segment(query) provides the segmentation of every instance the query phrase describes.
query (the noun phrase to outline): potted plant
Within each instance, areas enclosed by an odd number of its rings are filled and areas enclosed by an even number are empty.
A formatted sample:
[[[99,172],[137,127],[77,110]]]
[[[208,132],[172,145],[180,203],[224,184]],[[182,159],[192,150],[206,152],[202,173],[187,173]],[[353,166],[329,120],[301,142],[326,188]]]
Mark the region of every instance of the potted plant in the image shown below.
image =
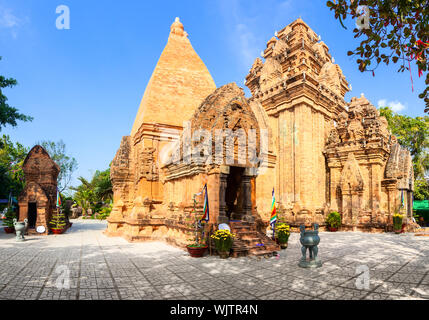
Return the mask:
[[[62,210],[57,210],[57,213],[53,215],[53,216],[50,222],[51,226],[52,226],[51,229],[54,234],[62,234],[64,231],[66,224],[65,220],[65,216],[62,212]]]
[[[402,232],[403,222],[403,215],[397,213],[393,215],[393,227],[394,231],[396,234],[400,234]]]
[[[208,247],[207,244],[203,243],[200,238],[201,238],[201,234],[203,228],[199,222],[198,215],[197,217],[196,210],[197,202],[194,195],[193,201],[194,203],[194,207],[192,211],[192,213],[194,216],[194,222],[190,223],[190,227],[194,227],[194,236],[193,243],[187,245],[187,249],[191,257],[198,258],[203,257],[203,256],[206,251]]]
[[[328,226],[329,231],[334,232],[336,232],[341,226],[341,217],[340,213],[339,213],[335,211],[329,213],[326,219],[326,222]]]
[[[215,243],[215,247],[219,254],[221,258],[228,258],[230,253],[230,250],[232,246],[235,236],[235,235],[228,230],[224,229],[225,230],[218,230],[210,237],[215,240],[214,241]]]
[[[2,217],[2,220],[5,232],[9,234],[13,233],[15,232],[14,223],[13,219],[16,218],[16,217],[14,212],[9,210],[9,208],[6,208]]]
[[[288,246],[288,240],[290,236],[290,226],[285,223],[281,223],[276,226],[276,234],[278,242],[282,249],[286,249]]]
[[[196,258],[198,258],[203,257],[203,256],[206,251],[208,247],[206,244],[198,243],[193,243],[189,245],[188,244],[187,249],[191,257]]]

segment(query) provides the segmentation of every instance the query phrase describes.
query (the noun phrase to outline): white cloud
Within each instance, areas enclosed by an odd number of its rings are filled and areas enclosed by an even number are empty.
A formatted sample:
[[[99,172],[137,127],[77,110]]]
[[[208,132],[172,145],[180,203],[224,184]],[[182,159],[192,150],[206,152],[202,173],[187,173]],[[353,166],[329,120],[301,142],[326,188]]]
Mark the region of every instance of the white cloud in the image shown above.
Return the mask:
[[[29,18],[27,17],[19,17],[13,13],[11,9],[7,8],[4,7],[0,5],[0,30],[3,29],[7,29],[10,33],[13,38],[16,39],[18,35],[18,30],[25,24],[29,22]]]
[[[0,27],[8,28],[12,28],[17,27],[20,25],[21,21],[19,18],[14,15],[13,15],[11,10],[0,7]]]
[[[262,30],[261,26],[267,24],[267,14],[270,18],[270,21],[275,25],[274,21],[280,20],[284,21],[284,27],[287,23],[292,21],[292,18],[288,20],[283,18],[286,13],[292,17],[291,13],[292,9],[290,0],[284,0],[279,3],[273,0],[265,0],[263,6],[258,2],[250,2],[243,0],[223,0],[219,2],[220,11],[226,22],[230,27],[229,40],[241,64],[246,68],[250,68],[254,62],[255,58],[260,57],[260,52],[265,49],[265,45],[269,38]],[[271,37],[276,30],[273,28]]]
[[[245,66],[252,66],[254,59],[258,56],[257,51],[258,53],[258,41],[256,37],[253,32],[249,29],[247,25],[241,23],[236,25],[236,35],[238,38],[238,43],[240,50],[242,60]]]
[[[388,106],[389,107],[395,112],[399,112],[405,109],[406,107],[405,105],[398,101],[397,100],[388,102],[386,99],[382,99],[378,101],[378,107],[384,107]]]

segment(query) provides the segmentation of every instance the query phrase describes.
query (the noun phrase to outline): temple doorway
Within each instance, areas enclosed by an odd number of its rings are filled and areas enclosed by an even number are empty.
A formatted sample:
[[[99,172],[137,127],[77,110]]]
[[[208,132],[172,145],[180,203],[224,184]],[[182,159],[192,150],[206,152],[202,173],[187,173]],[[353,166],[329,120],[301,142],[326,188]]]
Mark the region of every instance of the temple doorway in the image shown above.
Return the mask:
[[[37,204],[34,202],[29,202],[28,205],[28,224],[30,229],[34,229],[36,227],[37,217]]]
[[[243,194],[242,185],[245,168],[237,167],[230,167],[230,171],[227,178],[227,184],[225,194],[226,211],[226,215],[229,220],[240,220],[243,210]]]

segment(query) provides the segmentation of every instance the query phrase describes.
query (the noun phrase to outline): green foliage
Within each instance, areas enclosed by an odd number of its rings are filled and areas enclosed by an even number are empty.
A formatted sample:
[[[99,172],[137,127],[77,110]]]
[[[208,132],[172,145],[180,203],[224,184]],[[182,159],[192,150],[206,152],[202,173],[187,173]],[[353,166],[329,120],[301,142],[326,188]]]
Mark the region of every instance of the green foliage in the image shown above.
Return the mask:
[[[353,51],[348,52],[349,56],[357,56],[357,63],[361,72],[368,71],[373,72],[382,63],[388,65],[391,60],[395,64],[400,62],[398,73],[409,69],[409,63],[416,64],[418,69],[422,74],[426,71],[426,89],[418,96],[426,102],[425,112],[429,112],[429,67],[427,56],[429,52],[423,45],[417,44],[417,41],[429,42],[428,22],[429,18],[429,0],[340,0],[336,1],[327,1],[327,6],[335,12],[335,17],[345,29],[343,22],[347,17],[357,20],[361,13],[357,8],[362,5],[369,7],[369,28],[353,29],[354,38],[363,38],[359,46]]]
[[[415,180],[414,189],[414,200],[429,200],[429,184],[427,180],[425,179],[417,179]]]
[[[64,192],[68,187],[72,178],[72,175],[78,166],[76,159],[67,155],[66,152],[66,147],[64,142],[61,140],[57,142],[50,141],[46,141],[38,142],[48,153],[52,160],[59,165],[61,170],[58,177],[58,188],[60,192]]]
[[[397,213],[393,215],[393,224],[394,230],[401,230],[402,228],[403,220],[403,216],[400,214]]]
[[[326,223],[332,228],[340,228],[341,226],[341,214],[335,211],[329,213],[326,219]]]
[[[52,229],[63,229],[66,225],[65,218],[66,220],[64,213],[61,211],[63,210],[58,210],[52,217],[50,223]]]
[[[216,250],[220,252],[229,252],[232,247],[235,236],[235,235],[228,230],[217,230],[212,236],[211,234],[211,238],[214,239],[215,243]]]
[[[384,116],[388,122],[390,131],[397,137],[400,144],[409,150],[412,156],[415,181],[415,189],[414,196],[416,200],[420,200],[429,199],[429,183],[425,177],[429,171],[429,116],[419,117],[413,118],[405,115],[401,115],[394,112],[388,107],[381,107],[379,110],[381,116]]]
[[[290,236],[290,226],[285,223],[277,223],[275,228],[276,234],[277,237],[280,243],[287,243]]]
[[[82,177],[77,178],[82,183],[77,187],[72,187],[69,189],[76,191],[73,197],[76,202],[83,209],[83,213],[85,216],[90,208],[94,213],[98,212],[102,209],[104,202],[111,202],[113,197],[113,192],[112,185],[110,179],[110,169],[103,171],[99,171],[97,170],[90,181]]]
[[[109,217],[112,210],[112,204],[110,204],[110,205],[106,207],[102,207],[99,211],[98,215],[96,215],[96,218],[99,220],[105,220]]]
[[[0,74],[0,130],[7,125],[10,125],[14,127],[17,126],[17,121],[32,121],[33,118],[20,113],[19,113],[17,109],[12,107],[7,103],[8,99],[3,93],[3,88],[11,88],[17,85],[17,80],[10,78],[6,78]],[[0,59],[1,61],[1,56]]]
[[[24,179],[24,174],[22,168],[23,163],[29,150],[20,144],[11,142],[10,137],[4,134],[0,139],[0,198],[6,199],[12,191],[12,195],[16,197],[20,194],[24,187],[25,182]]]
[[[13,226],[14,228],[14,223],[13,219],[17,218],[17,215],[13,208],[11,208],[9,207],[4,216],[2,220],[3,224],[3,226],[12,228]]]
[[[68,201],[73,201],[73,198],[71,196],[67,196],[63,194],[60,194],[61,200],[61,209],[64,213],[66,217],[69,217],[71,212],[71,207],[68,207],[67,204]]]

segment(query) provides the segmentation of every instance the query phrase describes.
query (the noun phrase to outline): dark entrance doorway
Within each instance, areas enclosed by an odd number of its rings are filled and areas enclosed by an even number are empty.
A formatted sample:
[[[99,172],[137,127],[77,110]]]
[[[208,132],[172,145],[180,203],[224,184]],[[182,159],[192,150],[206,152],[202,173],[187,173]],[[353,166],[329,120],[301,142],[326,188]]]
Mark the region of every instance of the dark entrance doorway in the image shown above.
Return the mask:
[[[36,227],[37,217],[37,204],[35,203],[28,203],[28,220],[29,228],[33,229]]]
[[[246,168],[236,167],[230,167],[230,172],[227,178],[227,185],[225,195],[226,211],[226,215],[228,219],[239,220],[243,211],[243,192],[242,187],[243,175]]]

